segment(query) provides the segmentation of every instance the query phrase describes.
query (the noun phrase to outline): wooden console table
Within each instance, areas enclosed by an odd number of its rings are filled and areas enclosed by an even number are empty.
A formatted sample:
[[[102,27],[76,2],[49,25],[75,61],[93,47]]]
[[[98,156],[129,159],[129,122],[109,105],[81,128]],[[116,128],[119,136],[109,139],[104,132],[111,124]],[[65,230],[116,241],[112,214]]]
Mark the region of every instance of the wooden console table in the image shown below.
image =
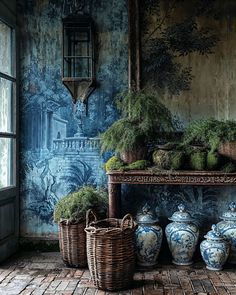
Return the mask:
[[[148,185],[152,184],[157,185],[157,184],[180,185],[207,185],[211,186],[213,185],[217,186],[236,185],[236,173],[224,173],[216,171],[212,172],[200,171],[164,171],[156,173],[146,170],[141,171],[130,171],[126,172],[116,171],[107,172],[108,178],[109,204],[109,217],[120,217],[121,207],[121,184],[131,184]]]

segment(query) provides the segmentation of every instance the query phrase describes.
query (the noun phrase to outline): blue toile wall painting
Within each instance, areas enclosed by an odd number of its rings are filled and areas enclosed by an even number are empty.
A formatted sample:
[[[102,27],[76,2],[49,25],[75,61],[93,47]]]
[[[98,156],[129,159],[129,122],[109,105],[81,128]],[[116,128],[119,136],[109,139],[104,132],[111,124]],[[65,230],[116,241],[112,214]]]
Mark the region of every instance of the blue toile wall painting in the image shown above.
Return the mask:
[[[114,99],[117,93],[127,88],[127,57],[128,53],[127,40],[128,21],[126,5],[126,1],[93,1],[90,12],[94,20],[97,32],[96,55],[96,75],[98,87],[89,99],[87,117],[84,105],[79,103],[73,107],[70,94],[62,84],[61,79],[62,49],[62,11],[63,1],[56,1],[48,0],[36,1],[20,0],[18,6],[19,11],[21,58],[20,56],[21,67],[20,71],[21,77],[20,94],[21,112],[21,236],[41,237],[43,236],[52,237],[57,233],[57,228],[53,222],[53,211],[55,204],[60,197],[86,184],[102,185],[106,184],[106,178],[103,168],[103,160],[99,150],[98,134],[106,129],[115,120],[117,116],[114,104]]]
[[[91,1],[90,12],[96,24],[97,38],[96,49],[97,53],[96,68],[96,76],[99,86],[89,98],[87,117],[83,105],[79,104],[73,107],[70,95],[61,82],[62,46],[62,1],[48,0],[37,1],[19,0],[18,5],[20,31],[21,63],[20,73],[21,77],[20,89],[21,149],[21,233],[22,237],[57,237],[57,227],[53,221],[53,210],[56,203],[63,195],[80,187],[85,184],[106,185],[107,181],[103,168],[104,157],[100,156],[98,134],[106,129],[118,117],[114,103],[114,99],[117,93],[127,88],[128,74],[128,25],[127,0],[112,1],[108,0]],[[125,186],[123,197],[123,213],[130,212],[134,214],[147,202],[158,208],[162,223],[167,224],[167,217],[173,213],[180,202],[184,202],[203,228],[218,220],[218,217],[230,200],[235,200],[236,189],[232,188],[172,186]]]

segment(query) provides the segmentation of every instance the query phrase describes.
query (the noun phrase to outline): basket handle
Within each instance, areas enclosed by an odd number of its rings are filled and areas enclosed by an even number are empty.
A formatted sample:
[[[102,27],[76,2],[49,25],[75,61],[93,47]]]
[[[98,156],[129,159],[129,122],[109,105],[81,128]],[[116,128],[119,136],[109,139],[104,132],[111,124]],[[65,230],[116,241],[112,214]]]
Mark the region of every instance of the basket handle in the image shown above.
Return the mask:
[[[86,216],[86,227],[88,227],[92,221],[97,221],[97,218],[96,214],[91,210],[93,209],[89,209],[88,211],[87,209]]]
[[[128,221],[128,224],[131,229],[133,229],[135,225],[134,222],[133,218],[131,214],[126,214],[123,218],[121,222],[121,228],[123,229],[125,222]]]

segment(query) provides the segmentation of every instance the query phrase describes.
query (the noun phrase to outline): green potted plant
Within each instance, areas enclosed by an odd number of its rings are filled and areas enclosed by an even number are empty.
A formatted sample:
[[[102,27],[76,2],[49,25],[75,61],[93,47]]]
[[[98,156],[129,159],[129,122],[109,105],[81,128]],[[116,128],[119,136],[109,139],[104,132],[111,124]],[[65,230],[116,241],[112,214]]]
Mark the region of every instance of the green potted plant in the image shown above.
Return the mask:
[[[220,121],[215,119],[209,118],[211,119],[203,119],[192,122],[189,126],[184,133],[184,144],[199,143],[207,147],[209,147],[211,152],[215,152],[219,147],[221,143],[236,141],[236,122],[228,120],[226,121]]]
[[[207,170],[214,170],[219,168],[227,159],[222,159],[221,155],[225,156],[234,160],[236,160],[236,122],[228,120],[222,121],[211,118],[209,119],[203,119],[192,122],[186,130],[185,130],[183,138],[183,146],[189,149],[189,146],[193,144],[200,144],[205,150],[205,152],[198,151],[190,155],[193,159],[192,162],[199,162],[198,157],[201,155],[202,164],[204,161]],[[226,163],[226,168],[222,168],[227,172],[229,168],[229,170],[235,169],[233,163]]]
[[[55,222],[58,222],[59,228],[59,245],[63,260],[66,265],[76,267],[84,267],[87,265],[86,246],[86,235],[84,230],[86,225],[86,213],[88,209],[92,209],[99,217],[103,218],[106,214],[108,206],[108,194],[104,189],[96,188],[88,186],[84,186],[77,191],[67,195],[61,198],[56,205],[54,211],[54,218]]]
[[[124,162],[131,163],[145,158],[147,151],[147,145],[161,133],[164,132],[170,132],[174,130],[171,113],[159,100],[156,93],[147,92],[145,89],[140,91],[128,91],[121,94],[117,99],[117,107],[121,114],[121,118],[110,126],[101,136],[101,148],[102,152],[111,150],[118,154]]]

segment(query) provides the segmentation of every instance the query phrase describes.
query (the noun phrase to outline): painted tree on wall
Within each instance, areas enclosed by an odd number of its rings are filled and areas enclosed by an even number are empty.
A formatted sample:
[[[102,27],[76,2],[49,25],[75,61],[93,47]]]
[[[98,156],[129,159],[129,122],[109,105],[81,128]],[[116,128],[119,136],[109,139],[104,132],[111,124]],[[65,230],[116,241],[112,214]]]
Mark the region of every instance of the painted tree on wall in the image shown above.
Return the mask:
[[[191,73],[191,67],[183,65],[180,58],[195,53],[202,55],[208,55],[213,53],[213,50],[218,41],[218,37],[210,27],[202,25],[204,18],[217,18],[216,0],[194,0],[190,1],[186,0],[145,0],[141,2],[142,38],[142,43],[143,77],[145,85],[150,85],[155,88],[166,89],[172,94],[178,94],[182,91],[190,89],[191,82],[193,77]]]

